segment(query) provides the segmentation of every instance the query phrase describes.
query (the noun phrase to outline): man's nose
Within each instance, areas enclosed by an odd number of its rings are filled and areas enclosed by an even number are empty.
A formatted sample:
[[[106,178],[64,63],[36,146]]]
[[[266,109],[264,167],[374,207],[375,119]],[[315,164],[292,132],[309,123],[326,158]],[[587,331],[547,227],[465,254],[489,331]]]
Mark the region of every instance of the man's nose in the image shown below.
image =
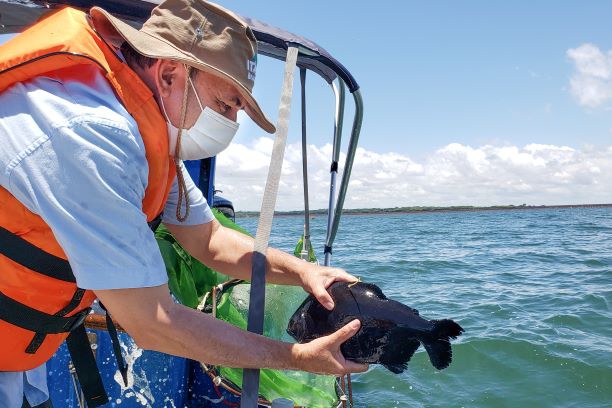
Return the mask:
[[[225,112],[224,116],[229,119],[235,122],[237,121],[237,117],[238,111],[240,109],[234,108],[232,108]]]

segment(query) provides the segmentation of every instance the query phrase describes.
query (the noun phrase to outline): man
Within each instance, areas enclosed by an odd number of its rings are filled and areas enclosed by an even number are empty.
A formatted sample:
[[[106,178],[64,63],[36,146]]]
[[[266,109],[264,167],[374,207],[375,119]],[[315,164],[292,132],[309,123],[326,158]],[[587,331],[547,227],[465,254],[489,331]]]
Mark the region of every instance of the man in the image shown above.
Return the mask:
[[[234,367],[288,369],[333,374],[364,371],[368,366],[345,361],[338,347],[360,329],[357,319],[331,335],[303,345],[283,343],[240,330],[210,316],[174,303],[169,294],[164,265],[147,221],[153,222],[163,209],[162,221],[186,250],[202,262],[233,277],[250,279],[253,240],[219,225],[179,160],[211,157],[227,147],[237,129],[237,112],[243,109],[260,127],[271,133],[275,130],[252,96],[256,40],[247,25],[234,14],[214,4],[198,0],[168,0],[157,7],[140,31],[96,7],[89,15],[67,8],[41,21],[0,48],[0,242],[0,369],[0,406],[19,407],[25,394],[25,404],[38,405],[47,399],[44,364],[70,332],[74,332],[96,296],[141,347],[213,364]],[[352,281],[356,279],[341,269],[316,266],[271,248],[267,254],[267,282],[301,286],[330,310],[334,305],[326,289],[334,281]]]

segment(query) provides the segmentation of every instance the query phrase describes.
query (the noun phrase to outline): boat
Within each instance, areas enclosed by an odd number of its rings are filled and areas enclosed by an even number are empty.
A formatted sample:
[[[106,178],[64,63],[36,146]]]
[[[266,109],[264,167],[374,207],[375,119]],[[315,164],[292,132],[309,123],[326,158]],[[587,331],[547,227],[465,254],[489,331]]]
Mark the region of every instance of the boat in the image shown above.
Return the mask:
[[[87,318],[88,336],[110,400],[106,406],[134,407],[269,406],[281,406],[280,398],[289,399],[289,406],[347,407],[353,405],[350,376],[338,378],[299,373],[275,372],[271,370],[254,370],[243,377],[242,370],[214,367],[187,359],[139,349],[127,334],[118,327],[122,355],[128,366],[126,385],[119,373],[103,311],[99,309]],[[305,86],[308,73],[330,85],[330,95],[335,101],[335,110],[329,116],[333,143],[330,165],[328,210],[323,265],[331,265],[333,247],[340,222],[360,133],[363,114],[363,102],[358,84],[347,68],[316,43],[298,35],[272,26],[253,18],[244,17],[257,38],[259,55],[285,62],[285,84],[282,97],[291,99],[293,95],[292,81],[295,70],[299,70],[301,89],[302,147],[304,198],[304,232],[297,243],[295,255],[312,262],[317,261],[310,240],[310,215],[308,190],[306,104]],[[205,267],[183,253],[169,233],[162,230],[157,235],[170,277],[170,286],[177,299],[239,326],[252,328],[251,314],[264,322],[264,303],[245,309],[240,302],[249,304],[251,297],[264,290],[263,286],[232,280]],[[137,26],[146,20],[157,1],[121,0],[0,0],[0,34],[17,33],[54,10],[68,5],[85,10],[97,5]],[[65,343],[47,364],[49,388],[54,407],[85,407],[85,401]],[[241,230],[234,222],[235,214],[232,202],[215,194],[215,158],[184,162],[193,179],[204,194],[219,220],[225,225]],[[206,279],[205,283],[196,289],[195,298],[187,299],[187,293],[193,289],[181,287],[183,280],[171,275],[171,270],[185,270],[182,261],[192,266]],[[354,114],[344,161],[340,162],[344,125],[344,117],[347,89],[353,100]],[[271,284],[265,292],[267,299],[282,302],[287,299],[294,304],[284,304],[282,309],[292,311],[301,301],[297,292],[287,293]],[[290,315],[284,321],[271,329],[267,327],[265,334],[279,338]],[[275,149],[283,149],[282,126],[278,126]],[[282,150],[279,157],[272,154],[271,169],[282,164]],[[262,205],[261,217],[271,218],[274,209]],[[279,111],[279,122],[290,113],[290,105]],[[253,388],[253,377],[260,383]]]

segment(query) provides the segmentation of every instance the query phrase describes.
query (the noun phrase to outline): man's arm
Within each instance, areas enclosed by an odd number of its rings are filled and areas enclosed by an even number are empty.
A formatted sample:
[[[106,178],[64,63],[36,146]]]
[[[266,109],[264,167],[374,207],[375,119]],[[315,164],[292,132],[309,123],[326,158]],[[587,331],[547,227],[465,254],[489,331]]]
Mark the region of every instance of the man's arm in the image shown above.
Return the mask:
[[[233,277],[247,280],[251,280],[252,258],[254,243],[253,238],[223,226],[215,220],[205,224],[185,226],[173,224],[165,224],[180,244],[194,257],[206,265],[225,274]],[[273,248],[268,248],[266,255],[267,264],[266,271],[266,281],[270,283],[300,286],[313,295],[328,309],[333,309],[333,300],[325,289],[335,281],[345,281],[352,282],[358,279],[339,268],[323,267],[302,260],[296,257]]]
[[[300,370],[318,373],[341,375],[350,372],[361,372],[367,370],[368,366],[345,360],[340,351],[340,345],[354,335],[360,327],[359,321],[355,320],[333,334],[305,344],[291,344],[274,340],[245,331],[203,313],[175,303],[171,299],[167,285],[148,288],[129,289],[95,290],[96,294],[122,326],[134,339],[140,347],[189,358],[211,364],[232,367]]]

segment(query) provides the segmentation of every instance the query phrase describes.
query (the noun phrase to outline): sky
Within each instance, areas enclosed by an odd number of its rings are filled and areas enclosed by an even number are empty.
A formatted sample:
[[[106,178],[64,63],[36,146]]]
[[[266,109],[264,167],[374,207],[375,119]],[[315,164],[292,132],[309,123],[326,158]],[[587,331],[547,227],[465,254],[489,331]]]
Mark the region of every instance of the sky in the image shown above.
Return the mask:
[[[363,126],[345,208],[413,206],[612,203],[612,27],[608,22],[612,11],[612,1],[516,1],[512,2],[458,1],[273,1],[219,0],[225,7],[316,41],[347,67],[359,83],[364,102]],[[216,185],[238,210],[259,210],[273,138],[255,126],[244,115],[239,118],[242,126],[232,145],[219,156]],[[328,201],[334,98],[330,86],[315,74],[308,74],[307,83],[308,138],[311,208],[325,208]],[[300,101],[296,91],[277,207],[282,210],[302,209]],[[271,120],[276,121],[284,63],[260,56],[254,94]],[[353,112],[352,99],[348,97],[343,152],[346,148]]]

